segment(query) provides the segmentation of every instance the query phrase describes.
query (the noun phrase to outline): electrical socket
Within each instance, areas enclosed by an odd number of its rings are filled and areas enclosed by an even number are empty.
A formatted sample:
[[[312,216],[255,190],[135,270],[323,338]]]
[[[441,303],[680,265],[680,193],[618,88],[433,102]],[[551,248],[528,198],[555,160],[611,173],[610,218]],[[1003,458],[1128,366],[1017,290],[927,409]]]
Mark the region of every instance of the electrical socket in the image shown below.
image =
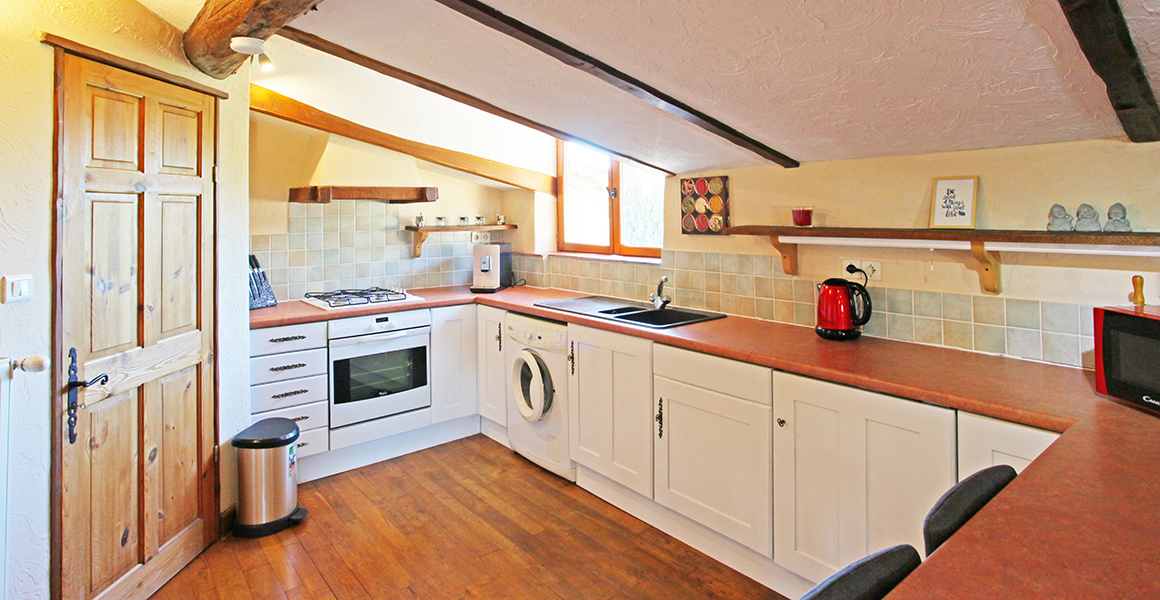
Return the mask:
[[[474,244],[485,244],[490,243],[490,232],[486,231],[475,231],[471,233],[471,242]]]
[[[848,259],[842,258],[841,263],[842,277],[847,278],[852,275],[846,268],[851,265],[865,272],[869,281],[881,281],[881,261],[861,260]]]

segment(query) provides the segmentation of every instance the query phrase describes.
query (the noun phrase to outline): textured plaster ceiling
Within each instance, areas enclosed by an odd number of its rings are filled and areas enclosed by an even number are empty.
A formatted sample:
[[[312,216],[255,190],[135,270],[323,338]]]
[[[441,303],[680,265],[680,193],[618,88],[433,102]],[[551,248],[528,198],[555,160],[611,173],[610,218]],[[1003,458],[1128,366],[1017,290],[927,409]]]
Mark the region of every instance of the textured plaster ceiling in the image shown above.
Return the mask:
[[[183,32],[188,28],[206,0],[138,0],[140,4],[156,14]]]
[[[1145,72],[1153,88],[1154,93],[1160,94],[1160,90],[1157,86],[1160,82],[1160,0],[1121,0],[1120,4],[1139,55],[1145,68]]]
[[[489,0],[488,4],[652,86],[801,161],[902,155],[1123,136],[1103,86],[1082,55],[1056,0],[800,0],[789,2],[686,0]],[[430,0],[330,0],[293,25],[380,60],[482,98],[506,109],[677,172],[768,163],[755,156]],[[1125,6],[1141,49],[1153,75],[1160,69],[1160,49],[1155,0],[1133,0]]]

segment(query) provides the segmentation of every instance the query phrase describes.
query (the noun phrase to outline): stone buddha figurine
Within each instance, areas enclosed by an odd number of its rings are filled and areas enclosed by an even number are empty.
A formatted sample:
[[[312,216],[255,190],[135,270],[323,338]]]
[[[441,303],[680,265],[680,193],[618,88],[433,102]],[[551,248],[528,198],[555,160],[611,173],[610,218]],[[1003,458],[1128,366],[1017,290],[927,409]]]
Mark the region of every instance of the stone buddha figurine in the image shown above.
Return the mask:
[[[1084,203],[1077,208],[1076,221],[1073,231],[1096,232],[1103,230],[1099,221],[1099,213],[1090,204]]]
[[[1047,226],[1047,231],[1072,231],[1074,227],[1073,224],[1073,217],[1067,213],[1066,209],[1061,205],[1057,203],[1050,208],[1049,219]]]
[[[1108,221],[1102,230],[1109,232],[1131,232],[1132,230],[1130,222],[1127,218],[1126,213],[1126,209],[1122,204],[1117,202],[1110,207],[1108,211]]]

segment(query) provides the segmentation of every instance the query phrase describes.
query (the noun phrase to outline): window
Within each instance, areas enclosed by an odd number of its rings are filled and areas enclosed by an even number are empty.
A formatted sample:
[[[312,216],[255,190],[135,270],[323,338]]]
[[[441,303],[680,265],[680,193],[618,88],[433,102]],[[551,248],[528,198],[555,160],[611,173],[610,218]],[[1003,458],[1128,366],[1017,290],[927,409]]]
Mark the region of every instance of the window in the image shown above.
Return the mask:
[[[559,185],[558,230],[558,246],[561,251],[585,252],[634,256],[659,257],[663,239],[663,206],[665,173],[633,162],[618,160],[603,152],[584,144],[560,141],[557,145]]]

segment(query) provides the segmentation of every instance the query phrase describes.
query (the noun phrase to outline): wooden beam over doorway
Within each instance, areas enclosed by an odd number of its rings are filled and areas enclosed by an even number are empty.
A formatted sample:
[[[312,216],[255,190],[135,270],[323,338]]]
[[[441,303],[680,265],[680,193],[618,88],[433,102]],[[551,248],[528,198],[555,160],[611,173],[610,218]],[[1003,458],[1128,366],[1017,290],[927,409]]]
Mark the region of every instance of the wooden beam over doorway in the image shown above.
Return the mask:
[[[1059,0],[1066,18],[1092,68],[1105,82],[1109,99],[1128,137],[1134,142],[1149,142],[1160,141],[1160,110],[1122,12],[1116,0]]]
[[[557,184],[556,177],[473,155],[401,138],[342,118],[251,83],[250,96],[250,108],[257,112],[394,151],[410,155],[416,158],[513,186],[555,195]]]
[[[596,77],[658,108],[696,125],[709,132],[784,167],[791,168],[800,166],[799,162],[759,141],[655,88],[528,25],[504,14],[476,0],[434,0],[488,27],[518,40],[566,64]]]
[[[250,56],[233,51],[229,46],[233,37],[252,37],[266,40],[288,23],[314,9],[322,0],[207,0],[183,36],[183,45],[186,56],[193,65],[203,72],[217,79],[224,79],[235,72]]]

